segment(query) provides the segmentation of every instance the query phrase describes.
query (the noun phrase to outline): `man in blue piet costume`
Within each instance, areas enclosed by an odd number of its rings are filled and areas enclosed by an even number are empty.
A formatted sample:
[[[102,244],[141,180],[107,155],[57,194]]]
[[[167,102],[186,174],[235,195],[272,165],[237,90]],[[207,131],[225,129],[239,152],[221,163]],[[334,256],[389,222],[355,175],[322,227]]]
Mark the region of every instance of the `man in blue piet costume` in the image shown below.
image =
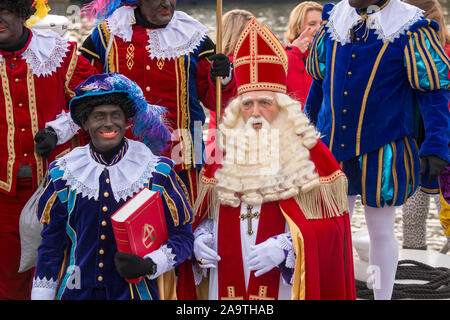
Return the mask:
[[[75,149],[63,157],[51,163],[45,187],[38,204],[38,217],[44,225],[32,290],[32,299],[148,299],[165,299],[174,298],[175,284],[174,268],[186,259],[192,251],[193,237],[191,224],[193,215],[186,196],[187,192],[173,168],[173,161],[161,156],[168,144],[170,135],[164,124],[164,108],[147,103],[140,88],[132,81],[117,73],[91,76],[76,89],[76,97],[71,100],[70,111],[72,119],[90,135],[90,144]],[[160,191],[169,235],[168,240],[156,250],[144,257],[118,252],[110,218],[123,204],[144,187]],[[141,142],[124,138],[128,124],[133,124],[133,133]],[[129,283],[124,279],[134,279],[142,276],[143,280],[136,284]]]
[[[307,70],[314,80],[307,99],[305,110],[322,135],[322,141],[328,146],[348,177],[349,183],[349,203],[351,212],[357,195],[361,196],[370,239],[370,264],[374,273],[374,299],[391,299],[398,258],[398,246],[394,231],[395,207],[404,204],[420,185],[432,189],[439,175],[449,161],[448,146],[450,139],[450,115],[448,106],[450,82],[447,76],[450,64],[436,32],[440,28],[436,22],[423,17],[423,11],[398,0],[344,0],[336,4],[325,4],[322,15],[323,21],[321,29],[316,34],[307,63]],[[421,122],[423,123],[422,138],[418,134]]]

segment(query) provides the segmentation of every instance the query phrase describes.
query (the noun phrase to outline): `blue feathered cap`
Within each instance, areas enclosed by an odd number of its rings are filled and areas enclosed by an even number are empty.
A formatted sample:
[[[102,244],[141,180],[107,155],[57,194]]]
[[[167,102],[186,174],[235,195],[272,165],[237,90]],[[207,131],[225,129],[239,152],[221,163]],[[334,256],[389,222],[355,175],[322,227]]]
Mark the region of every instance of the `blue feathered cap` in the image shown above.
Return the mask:
[[[85,99],[95,96],[107,95],[114,93],[126,93],[129,102],[126,107],[131,109],[129,113],[132,116],[128,119],[132,125],[132,130],[134,137],[146,144],[154,154],[159,155],[165,152],[171,137],[164,115],[167,110],[161,106],[148,104],[140,87],[133,81],[123,75],[114,72],[94,75],[88,78],[75,89],[76,96],[70,101],[69,108],[71,116],[74,122],[80,125],[79,112],[83,107]]]

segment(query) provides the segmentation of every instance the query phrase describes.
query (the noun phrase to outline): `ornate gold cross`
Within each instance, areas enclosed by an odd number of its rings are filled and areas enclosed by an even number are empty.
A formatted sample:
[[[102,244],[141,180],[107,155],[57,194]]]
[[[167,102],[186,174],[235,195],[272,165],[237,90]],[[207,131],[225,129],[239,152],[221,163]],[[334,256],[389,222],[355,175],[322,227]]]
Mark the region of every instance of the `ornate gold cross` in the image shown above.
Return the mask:
[[[247,214],[241,214],[239,217],[242,221],[246,219],[247,219],[248,227],[247,233],[248,235],[252,235],[254,232],[252,229],[252,220],[253,218],[257,218],[261,215],[259,214],[261,213],[257,212],[252,213],[252,210],[253,206],[249,205],[247,205]]]

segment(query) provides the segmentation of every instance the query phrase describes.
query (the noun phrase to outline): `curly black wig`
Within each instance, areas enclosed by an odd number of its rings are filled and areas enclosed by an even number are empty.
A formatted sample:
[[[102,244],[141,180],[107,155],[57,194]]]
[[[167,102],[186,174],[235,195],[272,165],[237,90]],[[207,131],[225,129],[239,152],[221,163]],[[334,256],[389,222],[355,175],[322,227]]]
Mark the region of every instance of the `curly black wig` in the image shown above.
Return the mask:
[[[36,10],[31,8],[32,6],[33,0],[0,0],[0,7],[1,9],[5,9],[17,15],[17,16],[26,20],[27,19],[32,15],[33,15],[35,11]]]
[[[133,111],[132,104],[129,99],[127,93],[112,93],[108,94],[95,96],[88,96],[85,98],[80,99],[73,103],[71,107],[71,116],[74,122],[78,125],[82,127],[82,125],[87,119],[89,115],[96,106],[103,105],[119,105],[123,110],[127,119],[133,116]]]

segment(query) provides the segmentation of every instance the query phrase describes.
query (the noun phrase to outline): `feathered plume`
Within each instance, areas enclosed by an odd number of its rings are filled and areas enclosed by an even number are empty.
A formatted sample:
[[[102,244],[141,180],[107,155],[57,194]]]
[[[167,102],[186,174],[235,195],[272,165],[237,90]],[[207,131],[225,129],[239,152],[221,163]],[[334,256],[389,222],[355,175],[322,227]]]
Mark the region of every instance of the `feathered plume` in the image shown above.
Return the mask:
[[[154,154],[159,155],[163,154],[168,149],[171,138],[171,135],[168,129],[167,122],[164,115],[167,112],[165,108],[160,106],[147,104],[145,101],[135,101],[136,105],[136,112],[131,121],[133,124],[132,131],[134,136],[148,146]]]
[[[81,11],[82,15],[87,16],[90,20],[94,20],[101,21],[109,17],[122,3],[126,5],[136,5],[139,0],[95,0],[84,6]]]
[[[26,27],[30,27],[44,18],[45,18],[50,10],[50,8],[47,3],[48,3],[48,0],[34,0],[32,6],[32,8],[36,10],[34,14],[26,21]]]

